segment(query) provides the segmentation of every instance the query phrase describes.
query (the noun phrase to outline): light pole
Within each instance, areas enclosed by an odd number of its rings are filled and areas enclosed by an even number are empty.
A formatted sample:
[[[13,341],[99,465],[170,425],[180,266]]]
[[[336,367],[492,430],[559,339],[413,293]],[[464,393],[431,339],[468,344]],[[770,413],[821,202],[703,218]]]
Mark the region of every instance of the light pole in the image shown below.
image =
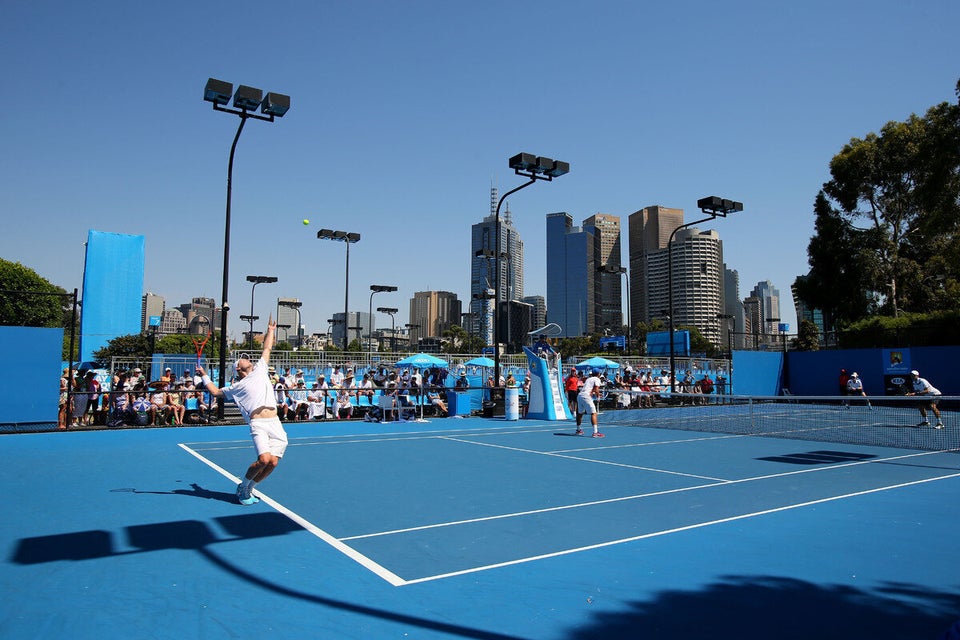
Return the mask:
[[[609,274],[621,274],[625,276],[627,284],[627,310],[628,314],[627,323],[626,352],[629,353],[632,334],[632,327],[629,277],[627,268],[622,266],[607,265],[603,265],[596,268],[598,272]]]
[[[235,153],[238,141],[247,119],[251,118],[271,122],[276,118],[283,117],[290,108],[290,96],[269,92],[264,97],[262,90],[240,84],[234,94],[233,84],[225,81],[209,78],[205,87],[204,100],[212,103],[213,110],[237,115],[241,119],[230,150],[228,166],[224,242],[223,273],[222,285],[219,366],[218,383],[221,388],[225,386],[227,339],[227,319],[229,308],[228,295],[232,181],[232,175]],[[224,412],[223,403],[218,403],[218,419],[223,419]],[[224,107],[233,95],[233,109]],[[255,114],[258,107],[263,115]]]
[[[513,169],[515,174],[528,178],[527,182],[505,193],[499,198],[495,212],[495,246],[494,250],[495,268],[495,289],[493,301],[494,375],[495,384],[499,385],[500,375],[500,339],[498,310],[497,306],[500,298],[500,261],[501,257],[500,238],[500,213],[501,205],[508,196],[540,180],[550,181],[569,172],[569,163],[545,157],[535,156],[528,153],[519,153],[509,159],[508,164],[509,168]]]
[[[668,266],[668,283],[669,333],[671,393],[675,392],[675,327],[673,297],[673,244],[676,233],[682,229],[690,227],[703,222],[711,221],[718,217],[725,217],[730,213],[742,211],[743,207],[742,203],[720,198],[715,195],[697,200],[697,205],[707,217],[676,227],[671,233],[667,244]]]
[[[731,314],[718,313],[715,317],[719,320],[727,320],[727,334],[728,358],[732,361],[732,327],[734,316]]]
[[[368,332],[367,336],[368,346],[372,340],[372,299],[375,293],[390,292],[394,292],[398,290],[398,287],[389,285],[370,285],[371,294],[370,294],[368,318]]]
[[[344,319],[344,335],[343,350],[346,351],[348,343],[347,337],[348,329],[349,276],[349,250],[350,244],[358,242],[361,238],[359,233],[322,229],[317,232],[317,239],[326,239],[336,241],[343,241],[346,245],[345,288]]]
[[[302,305],[302,301],[296,300],[278,300],[278,307],[285,307],[293,309],[296,313],[297,321],[296,325],[297,347],[301,347],[301,314],[300,309]]]
[[[408,331],[408,348],[410,347],[411,335],[413,329],[419,329],[422,325],[415,323],[406,323],[405,326]]]
[[[258,284],[269,283],[274,283],[278,281],[278,277],[257,275],[247,275],[246,280],[252,284],[251,291],[251,303],[249,316],[241,316],[241,320],[245,319],[250,322],[249,341],[249,348],[252,349],[254,345],[253,337],[254,329],[254,321],[260,318],[254,314],[254,297],[255,289]]]
[[[390,315],[391,319],[391,353],[395,352],[395,315],[399,310],[398,308],[382,307],[378,307],[376,311]]]

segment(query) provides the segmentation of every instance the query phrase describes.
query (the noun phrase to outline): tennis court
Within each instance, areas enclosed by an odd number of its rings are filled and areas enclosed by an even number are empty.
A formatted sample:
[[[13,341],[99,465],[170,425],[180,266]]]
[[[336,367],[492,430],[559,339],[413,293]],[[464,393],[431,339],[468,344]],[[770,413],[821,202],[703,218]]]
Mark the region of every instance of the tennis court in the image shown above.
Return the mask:
[[[290,446],[279,470],[260,487],[261,504],[243,508],[234,501],[235,478],[253,458],[244,426],[4,436],[0,442],[11,469],[5,492],[10,511],[2,523],[4,600],[0,614],[0,635],[6,638],[89,637],[222,638],[273,633],[283,637],[364,638],[935,638],[960,616],[960,582],[955,569],[956,496],[960,481],[957,415],[946,409],[942,431],[908,426],[902,406],[850,407],[761,403],[602,413],[603,439],[573,436],[573,423],[473,418],[416,423],[289,423]]]

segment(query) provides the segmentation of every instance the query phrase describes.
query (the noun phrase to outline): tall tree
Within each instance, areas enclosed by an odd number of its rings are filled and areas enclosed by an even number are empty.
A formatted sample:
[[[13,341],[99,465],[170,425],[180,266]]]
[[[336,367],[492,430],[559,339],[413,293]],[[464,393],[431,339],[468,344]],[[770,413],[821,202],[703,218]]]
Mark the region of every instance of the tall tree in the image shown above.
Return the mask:
[[[54,285],[29,268],[21,264],[0,259],[0,301],[0,325],[43,327],[57,328],[69,325],[71,300],[64,289]]]
[[[960,265],[949,257],[959,255],[957,232],[960,227],[960,104],[944,103],[932,107],[922,116],[912,115],[904,122],[889,121],[878,133],[852,139],[830,162],[831,180],[825,183],[816,203],[817,229],[808,249],[811,279],[802,299],[825,310],[832,307],[834,321],[851,321],[873,311],[872,302],[894,316],[902,309],[925,311],[948,307],[955,303],[931,290],[931,279],[939,278],[948,285],[960,275]],[[857,295],[850,301],[839,300],[836,295],[849,295],[853,289],[844,283],[829,285],[831,278],[842,278],[845,274],[855,276],[865,295]],[[816,296],[832,298],[834,304],[825,306],[813,303]],[[842,260],[856,261],[851,267],[840,269]]]

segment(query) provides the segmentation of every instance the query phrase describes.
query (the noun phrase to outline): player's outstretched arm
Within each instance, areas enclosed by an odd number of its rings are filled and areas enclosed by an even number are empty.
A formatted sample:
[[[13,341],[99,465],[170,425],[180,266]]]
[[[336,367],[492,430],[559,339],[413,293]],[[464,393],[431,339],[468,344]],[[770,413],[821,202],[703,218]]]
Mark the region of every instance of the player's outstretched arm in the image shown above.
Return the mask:
[[[275,335],[277,323],[272,317],[271,313],[268,320],[268,328],[263,343],[262,357],[265,362],[269,362],[270,355],[275,342]]]
[[[216,397],[223,397],[223,393],[211,379],[199,363],[195,369],[200,373],[202,382],[209,393]]]

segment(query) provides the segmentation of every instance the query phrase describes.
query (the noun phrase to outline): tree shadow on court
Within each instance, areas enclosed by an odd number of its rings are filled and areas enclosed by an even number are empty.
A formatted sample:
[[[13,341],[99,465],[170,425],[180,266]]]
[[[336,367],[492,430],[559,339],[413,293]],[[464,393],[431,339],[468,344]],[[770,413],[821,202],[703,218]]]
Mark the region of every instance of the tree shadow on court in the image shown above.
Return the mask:
[[[104,530],[90,530],[20,539],[10,559],[14,564],[35,565],[52,562],[85,561],[174,549],[194,551],[217,567],[254,587],[311,604],[445,634],[451,637],[481,640],[523,640],[517,637],[460,625],[450,622],[415,616],[298,590],[264,578],[241,568],[216,551],[216,546],[233,541],[278,536],[304,531],[302,527],[285,516],[274,511],[213,518],[226,537],[220,535],[205,522],[197,520],[185,520],[124,527],[122,535]]]
[[[664,591],[653,600],[631,602],[629,612],[598,613],[589,624],[572,631],[566,636],[567,640],[656,638],[660,640],[685,640],[696,638],[751,640],[811,640],[848,640],[852,638],[868,638],[872,640],[894,640],[935,639],[955,621],[960,610],[960,597],[957,593],[931,592],[909,584],[888,583],[871,590],[841,585],[823,585],[787,578],[756,576],[729,576],[698,591]]]

